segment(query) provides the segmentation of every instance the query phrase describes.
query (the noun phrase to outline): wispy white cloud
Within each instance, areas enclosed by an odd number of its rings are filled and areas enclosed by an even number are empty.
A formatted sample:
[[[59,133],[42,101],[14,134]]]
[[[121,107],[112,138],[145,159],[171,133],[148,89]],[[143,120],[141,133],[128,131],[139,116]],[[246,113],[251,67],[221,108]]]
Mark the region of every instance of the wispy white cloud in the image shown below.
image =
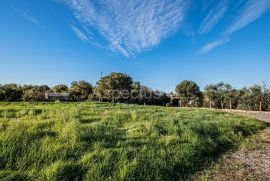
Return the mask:
[[[228,28],[225,32],[226,35],[231,34],[245,27],[259,18],[263,15],[269,10],[270,10],[270,0],[249,0],[234,21]]]
[[[225,31],[226,38],[223,38],[209,43],[205,45],[196,53],[200,54],[204,54],[209,52],[214,49],[219,47],[229,42],[231,40],[227,37],[231,34],[245,27],[251,23],[258,19],[262,16],[268,11],[270,10],[270,0],[248,0],[241,9],[240,9],[238,14],[231,24]],[[210,31],[219,21],[219,20],[223,18],[228,8],[227,4],[229,3],[225,0],[226,4],[222,3],[218,5],[219,8],[213,10],[213,8],[205,19],[201,26],[201,34],[206,33]]]
[[[23,11],[22,14],[23,17],[27,20],[31,22],[36,25],[40,26],[40,24],[38,20],[33,16]]]
[[[99,32],[99,35],[108,42],[110,49],[115,52],[119,52],[128,57],[134,56],[135,54],[159,45],[162,39],[167,37],[177,29],[184,17],[186,4],[186,1],[182,0],[149,0],[145,1],[129,0],[74,0],[64,0],[70,6],[78,20],[85,26],[95,31]],[[82,39],[86,39],[83,35]]]
[[[204,34],[210,32],[219,22],[224,16],[226,13],[228,9],[228,1],[226,0],[222,0],[217,6],[213,7],[205,18],[201,25],[200,32],[200,34]]]
[[[71,28],[76,35],[81,41],[85,42],[89,42],[90,39],[89,36],[84,33],[78,28],[73,25],[71,25]]]
[[[231,40],[227,37],[221,39],[219,39],[215,41],[209,43],[205,45],[198,51],[197,50],[197,54],[201,54],[199,55],[205,54],[216,48],[217,48],[229,42]]]
[[[12,7],[15,12],[20,16],[26,20],[30,22],[35,25],[43,28],[42,24],[39,22],[37,18],[23,10],[20,10],[14,7]]]

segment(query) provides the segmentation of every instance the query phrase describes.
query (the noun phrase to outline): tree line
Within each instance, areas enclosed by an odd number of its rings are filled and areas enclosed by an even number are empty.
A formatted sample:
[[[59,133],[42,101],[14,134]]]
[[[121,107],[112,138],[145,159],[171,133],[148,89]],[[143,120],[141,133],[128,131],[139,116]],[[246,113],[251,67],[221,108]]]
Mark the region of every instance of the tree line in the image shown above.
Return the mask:
[[[181,101],[182,100],[184,105],[192,104],[196,103],[198,107],[203,107],[225,109],[237,109],[242,110],[265,111],[270,111],[270,91],[264,82],[263,85],[255,85],[248,88],[246,87],[238,89],[234,88],[229,84],[222,82],[214,84],[207,85],[202,92],[199,87],[195,82],[191,81],[184,81],[176,86],[176,92],[178,97],[174,98]]]
[[[91,83],[84,81],[73,81],[70,86],[60,84],[51,88],[46,85],[36,86],[38,85],[24,85],[10,84],[0,85],[0,101],[14,102],[23,101],[27,102],[32,101],[46,101],[46,94],[55,93],[68,93],[70,101],[97,101],[119,103],[146,104],[149,105],[164,105],[189,107],[203,107],[225,109],[255,110],[270,111],[270,91],[265,84],[261,85],[255,85],[248,88],[246,87],[239,89],[234,88],[229,84],[221,82],[214,84],[207,85],[202,92],[200,88],[195,82],[187,80],[183,81],[176,86],[175,92],[167,93],[158,90],[154,90],[133,80],[129,75],[122,73],[112,73],[101,78],[94,87]]]

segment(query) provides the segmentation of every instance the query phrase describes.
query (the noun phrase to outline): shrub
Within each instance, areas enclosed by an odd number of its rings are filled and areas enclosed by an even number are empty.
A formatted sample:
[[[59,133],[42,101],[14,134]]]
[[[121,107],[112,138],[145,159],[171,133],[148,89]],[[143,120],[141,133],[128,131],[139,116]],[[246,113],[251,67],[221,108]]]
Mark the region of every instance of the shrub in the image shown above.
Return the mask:
[[[179,106],[179,103],[180,99],[178,98],[171,98],[170,102],[172,106]]]

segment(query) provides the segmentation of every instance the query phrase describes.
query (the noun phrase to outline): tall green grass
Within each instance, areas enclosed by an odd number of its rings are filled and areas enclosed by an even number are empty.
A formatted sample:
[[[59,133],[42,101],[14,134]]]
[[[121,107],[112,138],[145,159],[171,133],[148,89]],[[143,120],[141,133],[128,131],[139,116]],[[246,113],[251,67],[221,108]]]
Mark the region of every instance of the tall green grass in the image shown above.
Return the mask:
[[[0,180],[132,180],[180,180],[187,179],[198,171],[203,169],[225,152],[235,147],[246,137],[264,128],[265,124],[252,119],[221,112],[201,110],[183,110],[172,108],[129,105],[121,105],[102,103],[0,103]]]

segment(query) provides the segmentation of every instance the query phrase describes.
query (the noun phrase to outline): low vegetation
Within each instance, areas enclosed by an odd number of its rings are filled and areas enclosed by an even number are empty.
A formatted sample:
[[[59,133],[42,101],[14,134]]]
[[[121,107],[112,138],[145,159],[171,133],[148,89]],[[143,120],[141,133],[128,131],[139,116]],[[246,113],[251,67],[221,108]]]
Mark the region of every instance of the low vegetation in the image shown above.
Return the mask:
[[[254,119],[238,116],[223,112],[202,110],[168,108],[164,107],[128,105],[101,103],[0,103],[0,180],[132,180],[177,180],[188,179],[199,171],[204,169],[226,152],[236,147],[247,137],[264,128],[265,124]]]

